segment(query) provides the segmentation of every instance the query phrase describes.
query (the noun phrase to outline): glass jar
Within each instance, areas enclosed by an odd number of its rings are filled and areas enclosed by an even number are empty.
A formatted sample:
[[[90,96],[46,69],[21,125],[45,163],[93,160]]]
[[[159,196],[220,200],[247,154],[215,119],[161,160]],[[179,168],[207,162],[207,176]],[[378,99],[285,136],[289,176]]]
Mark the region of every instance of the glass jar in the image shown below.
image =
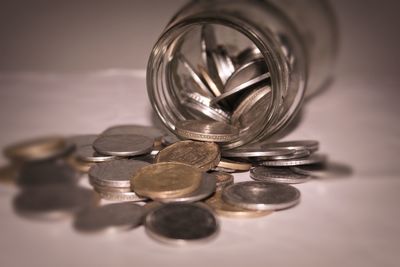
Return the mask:
[[[214,71],[205,62],[204,41],[205,29],[212,27],[213,31],[211,38],[216,49],[222,47],[224,53],[231,56],[234,68],[239,68],[245,54],[254,51],[268,68],[270,93],[259,98],[241,116],[240,122],[234,125],[239,128],[239,135],[233,140],[220,145],[227,149],[269,138],[287,127],[301,107],[304,97],[315,93],[330,77],[337,48],[338,39],[335,18],[328,1],[318,0],[250,0],[246,1],[234,0],[191,1],[179,11],[169,23],[153,48],[148,64],[147,75],[148,94],[153,107],[160,119],[170,131],[176,134],[176,123],[183,120],[194,119],[213,119],[219,115],[223,121],[226,112],[230,117],[230,113],[222,108],[210,110],[210,114],[187,104],[187,96],[195,93],[202,105],[211,105],[208,96],[202,95],[201,90],[196,82],[207,82],[207,79],[214,79],[213,85],[223,86],[234,70],[223,72],[216,82]],[[249,95],[241,95],[238,99],[244,100]]]

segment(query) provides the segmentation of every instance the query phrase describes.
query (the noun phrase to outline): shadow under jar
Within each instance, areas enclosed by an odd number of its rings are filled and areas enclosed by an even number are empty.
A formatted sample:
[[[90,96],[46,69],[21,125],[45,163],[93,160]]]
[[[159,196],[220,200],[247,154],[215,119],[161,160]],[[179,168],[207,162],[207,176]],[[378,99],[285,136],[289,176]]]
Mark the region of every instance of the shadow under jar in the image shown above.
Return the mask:
[[[233,125],[239,129],[239,133],[235,139],[220,144],[224,150],[270,138],[275,134],[288,126],[301,107],[305,96],[313,94],[328,81],[336,54],[338,39],[335,17],[327,1],[317,0],[267,0],[263,1],[214,0],[210,1],[192,1],[181,9],[168,24],[152,50],[148,64],[147,75],[148,94],[154,109],[161,120],[170,131],[176,134],[176,122],[187,120],[200,120],[219,121]]]

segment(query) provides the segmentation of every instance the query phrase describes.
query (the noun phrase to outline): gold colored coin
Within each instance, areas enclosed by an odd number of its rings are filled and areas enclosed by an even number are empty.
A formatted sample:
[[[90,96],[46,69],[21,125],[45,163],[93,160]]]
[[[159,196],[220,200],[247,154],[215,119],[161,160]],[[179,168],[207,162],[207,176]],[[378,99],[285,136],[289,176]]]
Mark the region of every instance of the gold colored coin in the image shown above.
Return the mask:
[[[249,171],[252,166],[252,164],[243,162],[238,162],[230,160],[225,159],[221,159],[217,166],[222,168],[235,170],[240,171]]]
[[[138,194],[138,195],[154,199],[173,198],[180,197],[195,191],[200,185],[203,175],[203,173],[197,168],[181,163],[157,163],[141,168],[131,179],[131,189]]]
[[[44,137],[30,140],[12,145],[4,149],[5,156],[11,160],[19,162],[22,161],[38,160],[45,159],[62,152],[66,147],[66,143],[64,139],[60,137]]]
[[[211,207],[217,215],[224,216],[222,217],[239,218],[253,218],[260,217],[268,215],[272,213],[272,211],[259,211],[249,210],[234,206],[227,203],[222,200],[221,195],[221,191],[217,191],[211,198],[207,199],[205,203]]]
[[[216,178],[216,185],[217,189],[221,189],[229,185],[234,183],[234,178],[232,174],[221,172],[212,172],[211,174],[215,176]]]
[[[159,152],[156,158],[156,163],[165,162],[177,162],[187,164],[201,169],[205,171],[209,170],[213,168],[217,165],[220,160],[220,150],[217,144],[210,142],[183,141],[179,141],[165,148]]]

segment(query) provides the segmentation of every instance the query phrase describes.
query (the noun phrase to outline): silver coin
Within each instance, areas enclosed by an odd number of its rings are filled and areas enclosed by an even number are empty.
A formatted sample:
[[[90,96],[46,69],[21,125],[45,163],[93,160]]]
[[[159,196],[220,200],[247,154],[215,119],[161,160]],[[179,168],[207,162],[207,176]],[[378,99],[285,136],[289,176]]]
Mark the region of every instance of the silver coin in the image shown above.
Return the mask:
[[[139,226],[142,222],[144,214],[144,210],[143,207],[131,202],[125,202],[123,203],[116,203],[90,209],[87,209],[79,213],[76,217],[74,223],[74,228],[79,231],[86,232],[97,232],[107,230],[129,230]]]
[[[223,200],[232,205],[252,210],[279,210],[291,207],[299,203],[300,199],[300,193],[296,188],[289,185],[281,184],[271,184],[262,182],[250,181],[233,184],[227,187],[223,190],[222,195]]]
[[[135,174],[138,170],[145,166],[150,165],[149,163],[143,161],[133,160],[117,160],[113,161],[107,162],[97,164],[90,168],[89,172],[89,176],[92,184],[101,186],[110,187],[126,188],[130,188],[131,185],[130,180]]]
[[[291,170],[290,168],[286,167],[257,167],[250,170],[250,177],[254,180],[264,182],[272,183],[291,184],[297,184],[306,182],[310,180],[310,176],[296,173]]]
[[[216,166],[218,167],[213,168],[212,171],[222,172],[227,173],[235,173],[236,171],[237,170],[231,169],[220,167]]]
[[[258,163],[259,165],[266,166],[292,166],[305,165],[316,164],[320,164],[325,162],[327,158],[327,156],[323,154],[312,154],[308,157],[304,158],[293,159],[283,160],[278,160],[262,161]]]
[[[216,188],[216,177],[210,174],[204,173],[201,183],[198,189],[191,193],[182,197],[174,198],[155,199],[153,200],[158,201],[163,203],[182,202],[195,202],[199,201],[208,197],[215,192]]]
[[[314,152],[318,150],[319,146],[319,142],[314,140],[297,140],[295,141],[289,141],[270,143],[262,143],[261,146],[263,148],[281,148],[299,150],[309,150],[310,152]]]
[[[236,57],[236,60],[239,66],[244,65],[249,62],[262,58],[263,58],[263,56],[261,52],[256,46],[252,46],[252,47],[247,48],[239,53]]]
[[[281,160],[288,160],[304,158],[310,156],[311,152],[309,150],[305,149],[301,150],[292,150],[294,151],[293,154],[289,155],[282,155],[270,157],[261,157],[253,158],[254,161],[262,161]],[[272,148],[275,149],[281,149],[279,148]]]
[[[170,203],[158,207],[149,212],[145,220],[145,225],[146,231],[153,239],[166,243],[180,245],[189,243],[205,241],[209,240],[215,237],[219,229],[219,224],[216,218],[210,209],[203,204],[197,203]]]
[[[125,187],[112,187],[99,185],[92,182],[91,181],[91,185],[92,185],[94,190],[99,193],[127,193],[132,192],[131,188]]]
[[[233,140],[238,137],[239,131],[237,128],[225,123],[221,122],[206,121],[192,120],[188,120],[184,121],[180,121],[176,123],[176,134],[183,138],[201,141],[218,142],[228,142]]]
[[[235,67],[232,60],[229,56],[227,51],[226,50],[223,46],[219,46],[213,51],[211,51],[211,55],[213,63],[215,64],[215,68],[222,83],[224,85],[235,70]]]
[[[102,199],[110,200],[111,201],[122,201],[141,202],[146,201],[149,199],[144,197],[139,196],[134,192],[112,192],[100,191],[98,193]]]
[[[103,135],[96,139],[93,144],[93,148],[99,153],[105,155],[119,156],[121,157],[134,156],[146,154],[151,152],[153,148],[154,144],[154,139],[145,136],[129,134],[130,135]]]
[[[117,158],[116,156],[104,155],[102,155],[96,152],[91,144],[89,144],[89,145],[77,147],[75,154],[76,158],[82,161],[92,163],[104,162],[113,160]]]
[[[178,55],[177,53],[177,59],[185,68],[188,72],[191,78],[195,83],[197,85],[196,88],[199,91],[195,90],[199,93],[204,96],[210,97],[214,97],[212,93],[205,82],[202,78],[196,71],[195,69],[185,57],[185,56],[179,53]]]
[[[188,92],[187,92],[182,103],[183,106],[193,111],[198,112],[200,113],[203,118],[224,122],[228,122],[230,120],[229,115],[229,114],[219,108],[210,106],[211,99],[208,98],[198,93],[192,92],[194,93]]]
[[[352,173],[352,169],[347,165],[333,162],[329,162],[331,161],[320,164],[306,165],[289,167],[294,171],[294,172],[306,175],[310,175],[313,178],[321,178],[325,179],[334,178],[334,179],[346,177],[351,175]]]
[[[132,134],[137,135],[146,136],[156,140],[161,138],[165,133],[162,130],[155,127],[150,126],[136,125],[118,125],[109,128],[104,131],[103,131],[102,135],[124,135],[128,134],[128,135]]]
[[[241,157],[275,157],[293,155],[295,152],[295,150],[285,149],[263,149],[256,144],[252,145],[244,146],[229,150],[225,150],[221,152],[221,156],[224,157],[230,157],[234,158]]]
[[[26,188],[19,193],[15,198],[13,202],[14,209],[19,215],[35,219],[52,220],[56,220],[64,218],[98,203],[98,199],[95,193],[91,190],[70,185],[45,185],[47,186],[42,186]]]

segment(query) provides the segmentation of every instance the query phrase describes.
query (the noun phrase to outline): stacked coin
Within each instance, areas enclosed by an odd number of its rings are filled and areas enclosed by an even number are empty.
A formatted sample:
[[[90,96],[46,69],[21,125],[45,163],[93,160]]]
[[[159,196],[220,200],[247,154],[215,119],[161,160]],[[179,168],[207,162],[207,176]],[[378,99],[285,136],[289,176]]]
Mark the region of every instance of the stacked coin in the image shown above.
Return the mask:
[[[179,92],[178,98],[183,109],[194,118],[194,121],[181,121],[176,124],[176,133],[179,137],[202,141],[230,142],[239,138],[239,129],[245,129],[261,120],[260,111],[263,115],[270,104],[272,96],[270,74],[262,54],[258,48],[254,46],[244,48],[235,55],[231,55],[226,47],[217,42],[215,26],[211,25],[204,25],[201,29],[201,64],[194,64],[180,52],[174,59],[184,72],[183,90]],[[202,134],[207,127],[212,137],[205,138]]]

